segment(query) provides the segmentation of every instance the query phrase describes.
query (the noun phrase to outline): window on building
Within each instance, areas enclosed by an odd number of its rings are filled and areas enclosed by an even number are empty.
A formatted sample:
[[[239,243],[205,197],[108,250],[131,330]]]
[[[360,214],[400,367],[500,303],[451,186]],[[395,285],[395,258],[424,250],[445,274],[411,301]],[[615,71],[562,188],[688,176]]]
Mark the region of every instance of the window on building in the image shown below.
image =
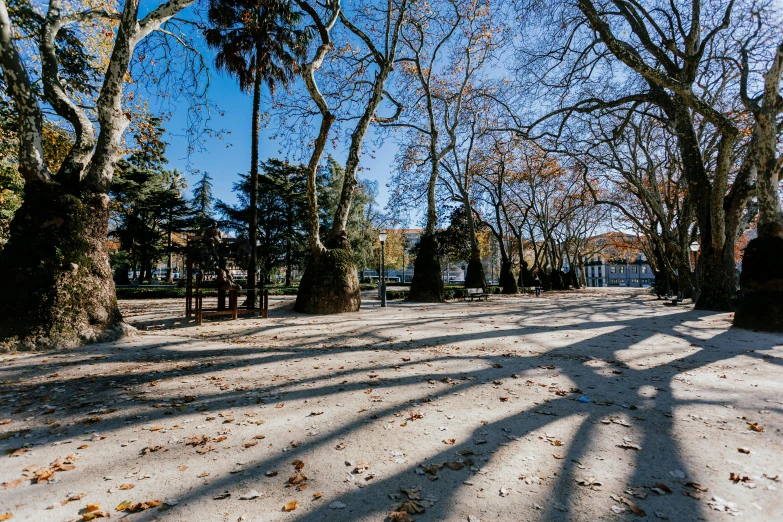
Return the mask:
[[[647,271],[647,266],[642,266],[641,268],[641,272],[644,273],[648,272]]]
[[[639,279],[632,279],[631,281],[634,283],[638,283],[639,281]]]
[[[616,266],[611,266],[611,273],[616,273]]]
[[[633,266],[633,273],[637,273],[638,269],[638,267],[637,266]]]
[[[624,266],[620,266],[619,268],[619,272],[622,273],[624,273],[624,268],[625,268]]]

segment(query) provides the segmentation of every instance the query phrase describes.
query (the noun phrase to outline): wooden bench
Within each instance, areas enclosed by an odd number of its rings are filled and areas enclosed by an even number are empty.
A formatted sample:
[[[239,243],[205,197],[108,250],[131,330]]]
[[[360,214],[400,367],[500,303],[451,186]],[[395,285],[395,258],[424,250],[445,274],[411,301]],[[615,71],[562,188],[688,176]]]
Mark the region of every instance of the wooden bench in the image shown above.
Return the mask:
[[[467,288],[468,297],[472,302],[474,298],[480,299],[483,298],[485,301],[488,300],[488,294],[486,294],[482,288]]]

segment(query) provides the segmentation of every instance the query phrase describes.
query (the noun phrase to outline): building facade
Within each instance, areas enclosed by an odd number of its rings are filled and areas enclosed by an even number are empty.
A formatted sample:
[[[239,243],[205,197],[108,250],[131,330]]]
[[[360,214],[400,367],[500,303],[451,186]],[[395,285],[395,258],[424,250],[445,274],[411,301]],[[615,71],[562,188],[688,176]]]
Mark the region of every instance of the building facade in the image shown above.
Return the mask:
[[[587,262],[584,266],[586,282],[588,287],[649,287],[654,285],[655,277],[648,262],[641,256],[632,261],[625,259],[616,259],[605,261],[600,259]]]

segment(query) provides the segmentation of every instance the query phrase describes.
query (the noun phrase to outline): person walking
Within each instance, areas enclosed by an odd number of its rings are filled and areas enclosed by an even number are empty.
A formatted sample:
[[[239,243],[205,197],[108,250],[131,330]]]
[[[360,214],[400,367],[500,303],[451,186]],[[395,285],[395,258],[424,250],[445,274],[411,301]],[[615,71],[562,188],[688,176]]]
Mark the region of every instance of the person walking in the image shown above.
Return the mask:
[[[536,276],[534,281],[535,285],[535,290],[537,298],[539,296],[540,296],[542,289],[542,284],[540,278]]]

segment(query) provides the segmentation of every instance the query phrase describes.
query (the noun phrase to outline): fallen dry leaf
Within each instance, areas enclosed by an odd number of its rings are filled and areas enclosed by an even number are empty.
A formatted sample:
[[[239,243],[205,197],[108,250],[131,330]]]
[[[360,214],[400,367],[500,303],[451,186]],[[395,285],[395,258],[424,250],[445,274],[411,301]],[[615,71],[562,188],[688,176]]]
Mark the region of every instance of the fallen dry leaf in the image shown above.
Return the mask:
[[[100,511],[100,505],[96,503],[90,503],[92,504],[87,504],[87,506],[83,509],[88,512]]]
[[[125,484],[121,484],[119,488],[121,490],[129,490],[134,488],[135,486],[135,484],[127,483]]]
[[[5,514],[0,514],[0,521],[4,521],[13,518],[13,515],[10,513],[3,513]]]
[[[739,474],[735,474],[734,472],[730,472],[730,480],[731,480],[736,483],[741,482],[752,482],[751,478],[747,476],[742,476]]]
[[[453,445],[456,443],[456,439],[452,438],[450,439],[444,439],[442,442],[445,444],[449,445]]]
[[[134,513],[143,511],[152,508],[156,507],[162,504],[162,501],[158,500],[148,500],[150,501],[136,503],[132,503],[129,501],[125,501],[118,505],[116,509],[118,511],[126,511]]]
[[[294,475],[290,476],[288,480],[288,486],[296,486],[305,483],[308,477],[303,473],[298,470]]]
[[[634,503],[630,500],[625,497],[619,495],[611,494],[610,497],[614,500],[621,503],[626,504],[633,513],[637,515],[642,517],[646,516],[645,511],[640,508]]]
[[[417,514],[424,513],[425,509],[419,501],[414,499],[410,499],[403,502],[398,505],[397,510],[399,512],[403,512],[411,514]]]
[[[17,487],[21,485],[25,482],[25,479],[21,478],[8,482],[3,482],[2,484],[5,490],[6,489],[11,489]]]
[[[195,446],[206,445],[210,441],[210,437],[206,435],[196,435],[190,437],[188,442],[185,444]]]
[[[283,510],[287,512],[294,511],[297,507],[297,501],[293,500],[288,502],[287,502],[283,508]]]
[[[739,447],[741,448],[737,448],[740,453],[748,454],[750,453],[750,449]]]
[[[414,520],[407,512],[403,511],[391,511],[389,515],[389,522],[413,522]]]
[[[66,499],[61,502],[61,505],[65,505],[70,502],[80,500],[86,496],[87,496],[87,493],[82,493],[80,494],[70,494]]]

